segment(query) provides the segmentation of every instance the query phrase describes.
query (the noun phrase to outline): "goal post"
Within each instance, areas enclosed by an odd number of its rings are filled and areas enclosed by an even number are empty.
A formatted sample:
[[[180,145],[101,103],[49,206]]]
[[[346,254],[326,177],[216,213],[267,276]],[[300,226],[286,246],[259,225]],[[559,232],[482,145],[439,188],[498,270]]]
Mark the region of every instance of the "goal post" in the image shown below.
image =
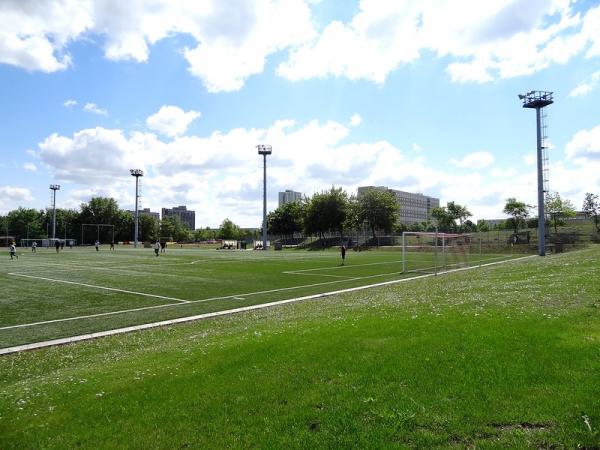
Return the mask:
[[[82,224],[81,233],[81,245],[91,245],[98,241],[101,243],[107,243],[114,242],[114,225],[110,224]]]
[[[481,263],[481,241],[475,234],[467,234],[432,232],[413,232],[407,231],[402,234],[402,273],[412,272],[429,273],[436,274],[441,271],[446,271]]]

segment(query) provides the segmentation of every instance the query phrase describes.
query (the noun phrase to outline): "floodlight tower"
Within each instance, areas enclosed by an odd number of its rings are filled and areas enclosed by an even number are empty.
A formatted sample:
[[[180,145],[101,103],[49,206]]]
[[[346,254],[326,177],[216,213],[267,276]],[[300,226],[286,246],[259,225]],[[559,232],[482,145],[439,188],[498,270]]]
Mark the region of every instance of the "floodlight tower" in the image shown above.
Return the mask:
[[[553,103],[553,92],[543,91],[530,91],[525,94],[521,94],[517,97],[523,102],[523,108],[536,109],[537,148],[538,190],[538,252],[539,256],[545,256],[545,221],[544,202],[545,196],[548,192],[548,159],[547,154],[545,114],[543,108]]]
[[[131,169],[130,174],[135,177],[136,183],[135,206],[135,216],[134,221],[135,225],[134,234],[134,248],[137,248],[138,242],[139,217],[139,197],[140,199],[139,190],[139,178],[143,176],[143,171],[139,169]]]
[[[53,216],[52,235],[52,239],[55,239],[56,227],[56,191],[60,189],[60,185],[55,184],[51,184],[49,188],[52,190],[53,196],[52,204],[53,212]]]
[[[272,153],[272,149],[271,145],[265,145],[261,144],[256,146],[258,150],[258,154],[263,156],[263,219],[262,228],[263,246],[263,250],[267,250],[267,235],[266,202],[266,188],[267,184],[266,171],[266,157]]]

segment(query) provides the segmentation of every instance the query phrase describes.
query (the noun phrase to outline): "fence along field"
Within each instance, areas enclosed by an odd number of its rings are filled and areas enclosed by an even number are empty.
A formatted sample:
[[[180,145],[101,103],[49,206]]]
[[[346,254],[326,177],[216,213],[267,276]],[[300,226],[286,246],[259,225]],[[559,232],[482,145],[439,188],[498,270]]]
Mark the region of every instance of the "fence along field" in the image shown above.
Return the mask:
[[[485,246],[472,244],[468,249],[463,245],[458,253],[450,247],[444,249],[444,259],[434,252],[407,248],[405,252],[404,273],[401,246],[360,252],[349,251],[344,266],[337,250],[315,251],[286,250],[281,252],[225,251],[171,248],[157,258],[151,250],[119,247],[113,253],[106,247],[97,252],[92,248],[73,248],[57,253],[52,249],[39,249],[36,254],[22,250],[18,261],[3,259],[0,265],[0,342],[2,348],[143,324],[324,293],[411,277],[423,273],[430,273],[434,265],[438,272],[511,259],[510,246],[499,252],[497,246],[486,250]]]

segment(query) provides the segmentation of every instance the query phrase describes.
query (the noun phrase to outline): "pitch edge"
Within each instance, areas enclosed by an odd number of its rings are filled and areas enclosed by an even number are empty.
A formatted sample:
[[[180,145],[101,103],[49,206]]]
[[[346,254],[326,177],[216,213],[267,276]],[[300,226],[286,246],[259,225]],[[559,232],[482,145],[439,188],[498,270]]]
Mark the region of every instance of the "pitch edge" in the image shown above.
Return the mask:
[[[307,300],[320,298],[378,287],[395,284],[436,276],[437,275],[432,273],[412,277],[339,290],[299,297],[290,299],[238,308],[196,315],[139,325],[92,333],[29,344],[3,348],[0,349],[0,355],[4,355],[54,346],[69,344],[109,336],[176,324],[194,321],[266,308],[291,303]],[[530,255],[528,256],[488,263],[470,267],[454,269],[438,273],[439,275],[475,269],[481,267],[496,265],[535,257],[538,255]]]

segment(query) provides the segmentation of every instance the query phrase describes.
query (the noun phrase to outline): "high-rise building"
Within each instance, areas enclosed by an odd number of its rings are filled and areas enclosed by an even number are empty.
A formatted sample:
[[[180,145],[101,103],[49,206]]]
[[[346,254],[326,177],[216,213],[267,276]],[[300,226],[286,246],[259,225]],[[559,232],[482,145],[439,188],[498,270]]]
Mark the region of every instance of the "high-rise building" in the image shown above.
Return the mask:
[[[148,208],[138,209],[139,216],[146,215],[150,216],[154,218],[158,221],[160,220],[160,214],[157,212],[153,212]],[[133,215],[135,215],[135,211],[131,210],[129,212]]]
[[[411,193],[393,189],[383,186],[367,186],[358,188],[358,198],[367,190],[372,189],[392,192],[396,198],[399,208],[398,223],[406,225],[430,221],[432,209],[438,207],[440,203],[438,198],[431,197],[418,193]]]
[[[302,201],[303,197],[303,194],[299,192],[291,191],[293,190],[286,190],[283,192],[279,192],[279,206],[281,206],[287,203],[298,202]]]
[[[181,205],[173,208],[162,208],[162,218],[163,220],[168,217],[179,217],[181,223],[187,226],[191,230],[195,230],[195,211],[187,210],[186,206]]]

